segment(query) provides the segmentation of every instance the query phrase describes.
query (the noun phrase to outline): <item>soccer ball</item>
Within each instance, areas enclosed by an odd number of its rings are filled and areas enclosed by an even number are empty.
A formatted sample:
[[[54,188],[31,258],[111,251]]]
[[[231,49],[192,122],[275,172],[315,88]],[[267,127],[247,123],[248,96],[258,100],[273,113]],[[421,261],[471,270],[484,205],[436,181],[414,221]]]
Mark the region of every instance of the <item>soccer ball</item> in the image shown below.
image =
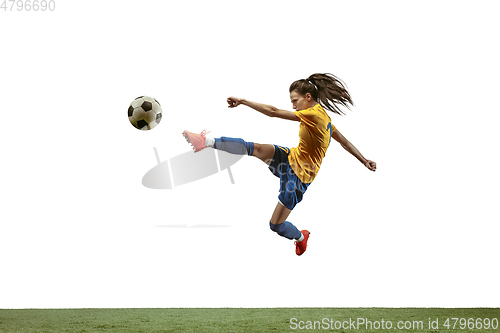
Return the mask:
[[[160,105],[158,101],[152,97],[144,96],[140,96],[135,99],[130,105],[128,109],[128,114],[129,120],[134,127],[141,130],[150,130],[157,126],[160,122],[162,117],[162,110]]]

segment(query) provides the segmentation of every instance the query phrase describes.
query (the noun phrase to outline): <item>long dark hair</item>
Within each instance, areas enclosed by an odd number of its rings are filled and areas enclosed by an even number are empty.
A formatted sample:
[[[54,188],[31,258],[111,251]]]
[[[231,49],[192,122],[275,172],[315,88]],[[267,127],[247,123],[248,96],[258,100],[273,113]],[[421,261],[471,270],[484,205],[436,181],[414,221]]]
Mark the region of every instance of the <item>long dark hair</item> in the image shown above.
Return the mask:
[[[298,80],[292,83],[289,90],[290,93],[295,90],[300,94],[303,95],[310,93],[314,101],[318,102],[326,109],[340,115],[345,114],[340,107],[340,105],[350,109],[349,105],[354,106],[353,102],[345,84],[342,80],[332,74],[326,73],[322,74],[316,73],[305,79]]]

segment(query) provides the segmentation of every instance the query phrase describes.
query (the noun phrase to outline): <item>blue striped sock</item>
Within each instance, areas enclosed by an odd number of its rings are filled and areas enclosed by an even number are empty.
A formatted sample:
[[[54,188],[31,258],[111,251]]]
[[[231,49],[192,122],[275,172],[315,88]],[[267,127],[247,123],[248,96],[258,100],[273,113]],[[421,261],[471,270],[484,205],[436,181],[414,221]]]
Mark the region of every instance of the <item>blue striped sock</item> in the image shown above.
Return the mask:
[[[299,240],[302,235],[302,233],[291,223],[287,221],[283,222],[285,223],[276,224],[272,224],[270,221],[270,228],[281,236],[282,236],[289,239],[294,239]]]
[[[242,139],[238,138],[220,137],[222,138],[216,138],[215,141],[214,148],[228,152],[232,154],[245,155],[245,154],[250,156],[253,154],[254,146],[254,142],[247,142]]]

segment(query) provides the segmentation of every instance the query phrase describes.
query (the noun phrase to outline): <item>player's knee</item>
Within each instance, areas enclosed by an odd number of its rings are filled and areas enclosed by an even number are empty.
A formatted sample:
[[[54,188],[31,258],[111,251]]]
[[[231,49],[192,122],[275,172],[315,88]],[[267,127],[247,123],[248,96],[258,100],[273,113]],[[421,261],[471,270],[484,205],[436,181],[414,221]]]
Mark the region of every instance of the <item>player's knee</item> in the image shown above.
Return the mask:
[[[270,222],[270,229],[275,232],[279,234],[282,230],[284,226],[284,223],[276,224],[272,224],[274,223]]]
[[[254,143],[252,154],[252,156],[259,157],[262,155],[262,144],[256,143]]]

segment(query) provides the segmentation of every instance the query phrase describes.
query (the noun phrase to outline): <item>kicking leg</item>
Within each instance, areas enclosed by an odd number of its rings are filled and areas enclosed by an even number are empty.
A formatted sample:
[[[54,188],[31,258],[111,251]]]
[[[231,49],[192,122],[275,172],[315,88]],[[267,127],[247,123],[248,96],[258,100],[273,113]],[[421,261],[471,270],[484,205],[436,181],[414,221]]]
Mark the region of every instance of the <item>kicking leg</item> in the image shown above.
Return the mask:
[[[234,138],[223,137],[214,139],[213,144],[213,148],[225,151],[233,154],[246,155],[253,156],[258,158],[268,165],[269,165],[274,155],[274,145],[270,144],[262,144],[243,141],[245,140],[238,138]]]
[[[225,151],[232,154],[255,156],[260,159],[265,163],[269,165],[274,155],[274,145],[270,144],[260,144],[251,142],[247,142],[240,138],[234,138],[224,137],[218,138],[206,137],[207,132],[203,131],[200,135],[185,130],[182,134],[188,142],[192,145],[194,150],[197,152],[209,147],[216,149]]]

